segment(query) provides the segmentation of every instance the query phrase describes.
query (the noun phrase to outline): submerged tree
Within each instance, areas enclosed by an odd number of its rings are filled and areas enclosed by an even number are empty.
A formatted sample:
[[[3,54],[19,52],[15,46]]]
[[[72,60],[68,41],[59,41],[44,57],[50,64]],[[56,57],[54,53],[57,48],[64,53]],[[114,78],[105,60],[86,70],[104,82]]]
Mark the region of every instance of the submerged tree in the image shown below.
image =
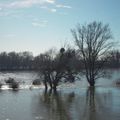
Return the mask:
[[[41,77],[42,75],[43,79],[43,82],[45,86],[46,90],[47,88],[47,83],[49,83],[51,88],[52,88],[52,82],[51,84],[50,74],[52,70],[52,61],[51,57],[47,54],[40,54],[39,56],[35,57],[34,62],[35,65],[37,70],[39,71]]]
[[[71,49],[67,50],[66,50],[63,48],[61,48],[59,52],[56,54],[55,55],[54,51],[50,50],[44,54],[42,54],[36,57],[34,61],[36,64],[36,65],[38,68],[40,75],[43,76],[43,82],[45,86],[45,89],[47,89],[49,84],[51,90],[52,88],[55,92],[57,88],[57,87],[59,84],[59,82],[69,81],[70,82],[74,82],[75,76],[75,74],[77,74],[75,63],[76,63],[77,59],[75,54],[75,51]],[[74,64],[72,64],[73,62]]]
[[[110,41],[112,37],[111,31],[109,27],[109,25],[104,25],[100,22],[92,22],[92,23],[85,25],[78,25],[76,29],[72,29],[72,33],[75,41],[75,43],[79,50],[79,52],[82,58],[85,70],[85,72],[86,78],[91,87],[95,85],[95,80],[101,76],[101,70],[105,61],[106,60],[102,59],[103,57],[106,53],[111,47],[112,46],[112,42]]]
[[[74,82],[76,76],[78,72],[77,69],[76,64],[77,66],[77,59],[76,55],[75,50],[74,50],[70,48],[66,49],[66,50],[63,48],[61,48],[60,51],[55,58],[53,64],[54,67],[52,76],[53,80],[53,88],[56,89],[56,86],[57,88],[59,82],[63,82],[63,81],[67,82],[66,81],[70,82]]]

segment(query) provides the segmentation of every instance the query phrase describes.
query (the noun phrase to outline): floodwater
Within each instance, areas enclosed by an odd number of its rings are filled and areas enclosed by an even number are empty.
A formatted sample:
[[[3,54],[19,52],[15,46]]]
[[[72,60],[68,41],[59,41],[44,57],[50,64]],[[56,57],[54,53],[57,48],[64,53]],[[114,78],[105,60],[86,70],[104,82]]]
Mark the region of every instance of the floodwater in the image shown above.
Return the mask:
[[[21,83],[23,83],[27,85],[27,84],[31,84],[33,80],[40,78],[39,77],[39,73],[32,71],[3,71],[5,72],[0,72],[0,80],[3,84],[4,82],[4,80],[9,78],[9,77],[13,78],[17,81]]]
[[[120,71],[113,71],[110,73],[112,77],[108,76],[107,78],[103,78],[99,80],[98,81],[95,88],[89,88],[87,82],[82,77],[80,81],[78,81],[73,84],[60,85],[60,87],[58,87],[58,91],[55,93],[51,91],[46,91],[41,87],[38,89],[24,89],[16,91],[8,90],[1,90],[0,93],[0,120],[120,120],[120,87],[115,85],[115,80],[119,79],[120,77],[119,73]],[[33,79],[38,78],[37,73],[21,72],[23,73],[17,72],[11,73],[7,72],[9,73],[0,73],[0,77],[3,81],[3,76],[6,77],[10,76],[10,74],[16,78],[16,79],[20,78],[18,79],[27,80],[24,82],[30,83]],[[22,74],[21,78],[20,74]]]

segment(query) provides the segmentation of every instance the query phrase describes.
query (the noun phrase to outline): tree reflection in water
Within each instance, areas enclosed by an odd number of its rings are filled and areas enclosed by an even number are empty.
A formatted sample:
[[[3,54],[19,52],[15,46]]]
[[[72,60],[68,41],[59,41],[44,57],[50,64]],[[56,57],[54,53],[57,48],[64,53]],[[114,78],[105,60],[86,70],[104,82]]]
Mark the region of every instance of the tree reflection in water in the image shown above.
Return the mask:
[[[106,119],[113,120],[119,120],[118,115],[118,113],[116,113],[116,106],[113,106],[113,95],[111,91],[105,89],[105,90],[101,92],[102,88],[98,89],[99,88],[89,87],[87,88],[89,89],[80,89],[80,91],[76,91],[72,92],[68,91],[69,92],[59,92],[45,91],[39,96],[39,105],[37,102],[35,110],[36,109],[37,110],[33,113],[36,113],[42,116],[43,116],[44,120],[108,120]]]
[[[47,109],[49,109],[50,114],[49,118],[50,116],[51,120],[73,120],[70,118],[70,114],[69,111],[67,107],[68,107],[68,104],[72,103],[72,99],[74,99],[74,93],[71,93],[65,97],[63,96],[62,95],[60,92],[52,92],[51,90],[47,92],[47,91],[44,92],[41,98],[42,98],[41,100],[46,108]]]
[[[84,108],[85,108],[82,120],[109,120],[107,119],[112,120],[119,120],[119,119],[116,114],[117,113],[113,113],[114,106],[112,105],[113,101],[113,97],[111,91],[108,90],[107,92],[107,90],[100,92],[102,89],[101,87],[100,90],[94,87],[88,87],[87,91],[86,92],[86,104],[84,104]],[[79,120],[81,118],[77,119]]]
[[[86,119],[87,120],[87,119],[90,120],[96,120],[96,106],[95,93],[95,87],[88,87],[87,91],[86,92],[86,110],[84,112]]]

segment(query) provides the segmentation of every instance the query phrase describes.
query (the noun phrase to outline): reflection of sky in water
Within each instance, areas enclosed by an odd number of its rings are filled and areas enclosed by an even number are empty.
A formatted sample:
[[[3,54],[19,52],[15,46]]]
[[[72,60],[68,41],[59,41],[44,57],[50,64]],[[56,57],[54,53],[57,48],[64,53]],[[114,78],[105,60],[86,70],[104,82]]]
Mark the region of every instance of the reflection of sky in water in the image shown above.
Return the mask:
[[[119,120],[120,116],[120,96],[119,94],[120,90],[119,88],[111,87],[112,88],[106,87],[108,88],[101,87],[97,87],[94,89],[89,88],[79,89],[74,89],[60,90],[55,94],[50,91],[46,92],[45,93],[42,89],[40,90],[31,90],[33,91],[27,90],[21,90],[16,92],[14,91],[1,91],[0,94],[0,120],[7,120],[5,119],[14,120]]]
[[[120,116],[120,89],[119,87],[115,87],[113,83],[114,81],[120,78],[120,76],[119,71],[110,72],[111,73],[111,77],[107,77],[103,79],[97,81],[96,86],[98,86],[94,89],[87,88],[88,84],[83,76],[82,78],[81,76],[81,80],[76,82],[72,84],[71,83],[64,85],[64,84],[59,86],[58,89],[58,93],[55,94],[50,92],[49,90],[46,94],[43,90],[44,89],[30,90],[22,90],[18,91],[6,90],[7,91],[1,90],[0,93],[0,120],[119,120]],[[38,74],[34,72],[3,72],[5,73],[0,73],[0,78],[1,80],[5,78],[12,77],[17,79],[18,80],[22,81],[22,80],[26,82],[26,84],[30,84],[32,80],[38,78]]]

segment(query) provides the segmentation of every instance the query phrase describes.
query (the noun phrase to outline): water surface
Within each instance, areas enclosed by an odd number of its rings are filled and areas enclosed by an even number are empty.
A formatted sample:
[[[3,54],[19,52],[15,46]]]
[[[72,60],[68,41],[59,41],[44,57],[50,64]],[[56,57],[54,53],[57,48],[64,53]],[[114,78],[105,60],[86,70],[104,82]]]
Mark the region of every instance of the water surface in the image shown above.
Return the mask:
[[[0,94],[0,120],[119,120],[120,116],[120,88],[100,88],[102,87],[91,88],[87,87],[89,88],[71,89],[65,89],[59,90],[55,93],[50,91],[45,92],[43,89],[39,89],[30,91],[30,90],[10,91],[1,91]]]
[[[113,71],[115,72],[111,72],[111,77],[103,78],[97,81],[96,86],[95,88],[90,88],[84,78],[83,76],[80,81],[76,81],[76,83],[72,84],[64,84],[66,85],[61,84],[58,88],[58,91],[55,93],[51,91],[46,91],[41,87],[37,89],[24,89],[16,91],[10,90],[1,90],[0,93],[0,120],[119,120],[120,118],[120,87],[115,85],[115,80],[119,79],[120,77],[119,71]],[[10,72],[6,73],[0,73],[1,82],[4,78],[11,76],[17,79],[18,80],[25,81],[25,84],[31,84],[32,80],[37,78],[38,74],[34,72]]]

